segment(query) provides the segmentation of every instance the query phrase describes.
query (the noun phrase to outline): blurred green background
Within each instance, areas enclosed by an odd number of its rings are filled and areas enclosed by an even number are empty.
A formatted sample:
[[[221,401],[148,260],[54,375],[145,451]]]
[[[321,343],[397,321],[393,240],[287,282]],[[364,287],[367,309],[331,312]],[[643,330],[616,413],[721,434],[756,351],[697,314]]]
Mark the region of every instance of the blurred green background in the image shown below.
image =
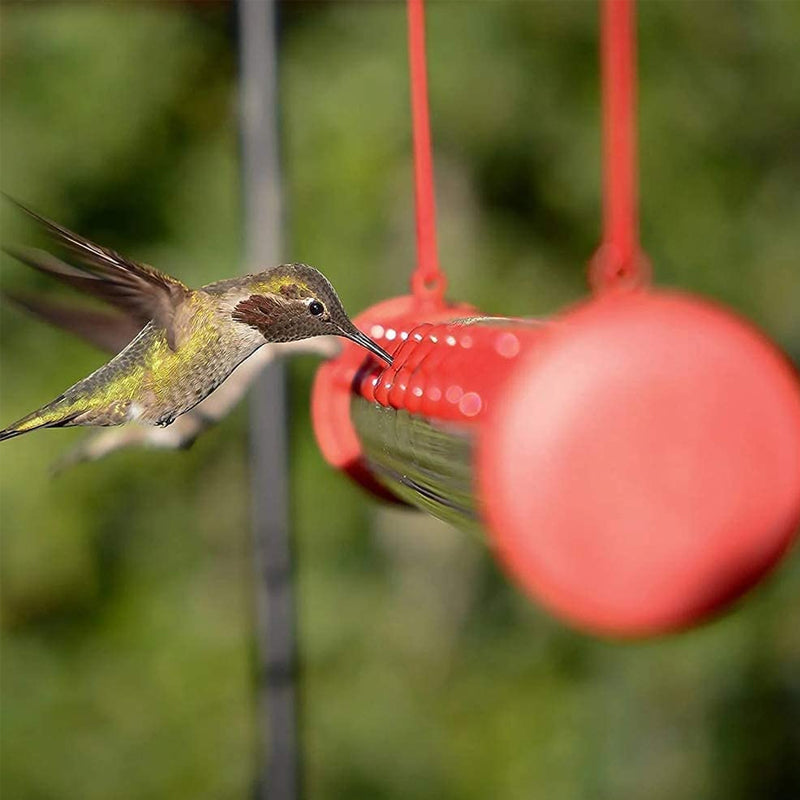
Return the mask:
[[[307,413],[314,361],[293,363],[291,434],[292,501],[300,614],[303,774],[308,798],[784,799],[800,797],[800,559],[796,554],[726,617],[689,633],[630,645],[596,640],[563,628],[508,584],[481,543],[420,514],[382,508],[325,465],[315,446]],[[48,465],[84,434],[75,430],[44,432],[3,445],[0,457],[2,545],[2,796],[9,799],[248,798],[256,772],[253,606],[248,509],[246,411],[242,408],[185,453],[128,451],[51,479]],[[243,271],[237,153],[235,22],[230,4],[198,2],[6,2],[2,8],[0,169],[3,190],[87,236],[198,284]],[[595,3],[584,2],[430,2],[428,40],[442,258],[453,295],[492,313],[542,316],[584,293],[584,271],[599,235],[599,130]],[[708,294],[756,320],[790,353],[800,357],[800,2],[649,2],[640,5],[642,231],[660,282]],[[285,257],[322,266],[353,311],[405,289],[414,254],[404,7],[398,2],[285,4],[281,24],[281,120],[288,219]],[[6,306],[2,311],[2,423],[21,416],[100,364],[104,356]],[[59,291],[5,256],[1,280],[6,288]],[[32,242],[31,228],[5,207],[2,226],[8,241]]]

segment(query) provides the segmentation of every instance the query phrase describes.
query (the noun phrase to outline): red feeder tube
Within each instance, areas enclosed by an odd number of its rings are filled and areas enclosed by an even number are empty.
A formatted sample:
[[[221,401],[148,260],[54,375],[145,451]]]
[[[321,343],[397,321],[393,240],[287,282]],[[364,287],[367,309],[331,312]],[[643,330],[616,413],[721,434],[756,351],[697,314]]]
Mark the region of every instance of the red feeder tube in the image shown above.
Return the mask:
[[[607,634],[633,636],[680,629],[710,616],[755,583],[785,552],[800,521],[800,396],[791,366],[756,330],[722,309],[684,295],[648,292],[618,295],[585,303],[546,323],[497,318],[421,322],[412,316],[381,314],[381,306],[362,316],[361,327],[396,357],[390,369],[355,352],[321,367],[312,398],[315,427],[324,453],[332,463],[403,500],[462,527],[482,527],[512,574],[540,601],[577,626]],[[331,430],[334,414],[339,441],[334,445],[319,432]]]

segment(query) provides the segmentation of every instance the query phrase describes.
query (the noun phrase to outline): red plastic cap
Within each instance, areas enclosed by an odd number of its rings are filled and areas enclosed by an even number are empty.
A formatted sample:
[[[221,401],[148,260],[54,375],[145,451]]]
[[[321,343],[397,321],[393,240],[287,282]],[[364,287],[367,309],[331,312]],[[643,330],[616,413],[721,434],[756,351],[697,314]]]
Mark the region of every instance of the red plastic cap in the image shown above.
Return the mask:
[[[613,635],[643,635],[683,628],[706,617],[746,591],[777,561],[790,543],[800,520],[800,398],[795,373],[779,352],[750,325],[712,305],[682,295],[635,293],[590,302],[562,317],[545,344],[514,372],[481,433],[478,481],[491,534],[504,562],[524,587],[560,615],[584,628]]]

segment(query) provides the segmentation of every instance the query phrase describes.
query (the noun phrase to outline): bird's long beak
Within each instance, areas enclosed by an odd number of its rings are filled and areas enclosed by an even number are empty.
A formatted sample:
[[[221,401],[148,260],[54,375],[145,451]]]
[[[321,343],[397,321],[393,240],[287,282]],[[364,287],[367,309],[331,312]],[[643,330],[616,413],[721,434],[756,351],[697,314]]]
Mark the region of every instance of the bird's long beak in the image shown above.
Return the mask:
[[[354,327],[343,331],[343,335],[347,338],[366,349],[390,365],[392,364],[393,358],[384,350],[365,334]]]

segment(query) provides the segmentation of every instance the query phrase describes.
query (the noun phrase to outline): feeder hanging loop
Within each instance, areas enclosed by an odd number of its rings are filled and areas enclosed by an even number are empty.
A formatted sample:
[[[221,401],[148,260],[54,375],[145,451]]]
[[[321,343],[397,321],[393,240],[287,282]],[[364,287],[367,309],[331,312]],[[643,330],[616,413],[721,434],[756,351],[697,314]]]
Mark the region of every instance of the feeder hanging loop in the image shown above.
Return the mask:
[[[636,59],[635,0],[601,0],[601,68],[603,115],[603,239],[590,264],[589,279],[593,290],[599,294],[613,289],[640,287],[649,283],[650,271],[649,261],[639,245],[636,136]]]
[[[428,101],[424,11],[423,0],[407,0],[408,22],[410,80],[413,132],[417,251],[417,266],[411,280],[412,292],[418,300],[427,303],[431,302],[437,307],[443,306],[446,279],[439,265],[437,249],[435,199]]]

